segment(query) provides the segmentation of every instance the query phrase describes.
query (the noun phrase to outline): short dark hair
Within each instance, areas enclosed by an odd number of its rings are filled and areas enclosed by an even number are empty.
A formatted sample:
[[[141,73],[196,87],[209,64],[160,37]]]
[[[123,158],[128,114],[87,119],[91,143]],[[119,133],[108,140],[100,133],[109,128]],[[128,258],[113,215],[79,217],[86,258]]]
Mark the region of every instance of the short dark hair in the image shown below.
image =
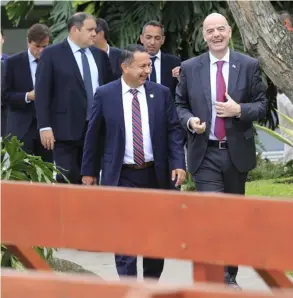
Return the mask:
[[[42,42],[44,39],[49,38],[51,41],[51,34],[50,30],[47,25],[41,24],[34,24],[33,26],[29,28],[27,36],[28,40],[28,42],[34,41],[35,42]]]
[[[145,29],[147,26],[151,26],[160,27],[162,31],[163,36],[164,34],[164,28],[162,24],[158,21],[154,20],[152,20],[144,24],[142,31],[143,34],[145,30]]]
[[[109,28],[108,24],[104,19],[100,18],[96,20],[97,27],[96,31],[97,33],[102,31],[104,32],[104,36],[107,42],[109,39]]]
[[[4,35],[4,33],[2,28],[1,27],[1,32],[2,38]]]
[[[133,62],[134,58],[134,53],[137,52],[147,53],[147,51],[142,45],[138,44],[132,44],[127,46],[122,50],[120,58],[120,66],[122,63],[126,63],[130,64]]]
[[[91,19],[96,20],[94,16],[90,14],[82,12],[78,12],[73,15],[68,19],[67,26],[68,31],[70,32],[71,28],[74,26],[78,28],[79,30],[83,27],[85,19]]]

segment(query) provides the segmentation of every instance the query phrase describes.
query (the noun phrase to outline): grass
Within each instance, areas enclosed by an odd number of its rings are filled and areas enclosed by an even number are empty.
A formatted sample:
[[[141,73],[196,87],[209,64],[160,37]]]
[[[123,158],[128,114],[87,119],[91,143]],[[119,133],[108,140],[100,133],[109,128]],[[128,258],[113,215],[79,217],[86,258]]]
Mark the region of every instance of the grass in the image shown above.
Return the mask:
[[[262,180],[254,181],[246,183],[246,195],[260,196],[264,196],[281,197],[292,198],[293,200],[293,183],[289,184],[290,183],[286,183],[286,180],[275,180],[271,179],[273,180]],[[275,181],[280,182],[280,183],[275,183],[277,182]]]
[[[266,196],[277,197],[284,197],[288,198],[293,199],[293,183],[290,184],[286,183],[281,183],[282,182],[286,182],[287,178],[286,180],[276,180],[272,179],[270,180],[262,180],[254,181],[246,183],[246,195]],[[289,276],[293,277],[293,272],[286,272]],[[275,181],[280,182],[280,183],[275,183],[277,182]]]

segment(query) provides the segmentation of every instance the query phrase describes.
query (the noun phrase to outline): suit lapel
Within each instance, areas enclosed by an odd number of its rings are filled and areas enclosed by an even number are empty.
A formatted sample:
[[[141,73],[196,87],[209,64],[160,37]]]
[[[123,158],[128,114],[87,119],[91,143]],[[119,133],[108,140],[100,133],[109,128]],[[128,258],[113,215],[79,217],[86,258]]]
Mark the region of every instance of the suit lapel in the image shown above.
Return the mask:
[[[90,47],[90,51],[91,51],[93,56],[96,63],[96,65],[98,69],[98,74],[99,86],[100,86],[104,84],[102,77],[103,78],[102,74],[103,72],[101,60],[101,56],[99,52],[96,51],[91,48]]]
[[[148,109],[149,125],[151,137],[152,141],[153,140],[155,125],[155,113],[156,95],[153,91],[150,83],[148,82],[150,81],[146,81],[144,86],[145,86],[146,97]]]
[[[206,53],[202,55],[201,62],[200,77],[201,81],[205,95],[210,115],[212,112],[211,92],[210,73],[210,62],[209,55],[210,54]],[[194,74],[195,79],[196,78],[196,74]],[[197,71],[197,69],[193,70],[196,71]]]
[[[125,146],[125,123],[124,114],[123,101],[122,88],[121,79],[119,79],[115,81],[117,87],[115,89],[115,94],[114,98],[116,98],[117,99],[115,105],[112,105],[115,107],[114,110],[117,110],[118,123],[120,127],[124,142],[123,149]]]
[[[231,96],[234,91],[237,84],[240,68],[240,63],[237,57],[237,55],[234,51],[230,50],[229,65],[229,70],[228,89],[228,94]]]
[[[167,65],[166,56],[165,54],[161,52],[161,66],[160,64],[161,68],[161,84],[165,86],[167,85],[166,78],[168,75],[168,70],[166,66]]]
[[[27,79],[28,85],[30,85],[30,90],[32,90],[34,89],[33,85],[32,76],[31,72],[29,58],[27,50],[25,53],[24,51],[23,60],[24,65],[23,70],[23,77],[26,77]]]
[[[75,58],[73,54],[69,44],[67,40],[66,40],[63,42],[64,54],[62,58],[62,59],[66,59],[68,63],[66,64],[69,65],[72,69],[72,70],[75,74],[84,92],[86,92],[83,79],[81,75],[80,71]]]

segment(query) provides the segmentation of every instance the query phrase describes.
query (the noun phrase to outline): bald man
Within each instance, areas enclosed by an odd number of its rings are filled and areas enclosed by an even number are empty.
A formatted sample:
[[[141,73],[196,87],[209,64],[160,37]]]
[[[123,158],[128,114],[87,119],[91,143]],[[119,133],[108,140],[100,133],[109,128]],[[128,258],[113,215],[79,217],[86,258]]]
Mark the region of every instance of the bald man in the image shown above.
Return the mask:
[[[176,105],[181,124],[188,134],[187,157],[188,168],[193,177],[198,192],[220,192],[236,194],[245,194],[245,184],[248,172],[256,166],[256,154],[254,136],[253,121],[258,121],[266,116],[267,100],[265,96],[265,88],[262,82],[258,61],[248,56],[232,51],[228,46],[232,34],[231,29],[225,17],[215,12],[205,18],[203,25],[203,37],[208,46],[209,51],[197,57],[188,60],[182,63],[179,83],[176,90]],[[228,267],[225,276],[225,281],[232,286],[238,287],[236,280],[238,267]],[[241,216],[241,209],[238,214]]]

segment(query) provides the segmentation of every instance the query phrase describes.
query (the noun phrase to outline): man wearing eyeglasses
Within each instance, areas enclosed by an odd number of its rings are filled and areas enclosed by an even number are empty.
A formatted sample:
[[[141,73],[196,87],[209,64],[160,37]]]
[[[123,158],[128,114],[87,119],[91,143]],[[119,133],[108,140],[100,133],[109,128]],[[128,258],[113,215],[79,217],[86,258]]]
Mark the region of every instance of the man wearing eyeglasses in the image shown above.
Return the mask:
[[[34,84],[35,86],[35,74],[40,56],[44,48],[48,46],[51,38],[51,34],[47,26],[42,24],[35,24],[28,30],[27,39],[28,49],[25,51],[14,55],[8,58],[6,62],[3,83],[3,96],[8,106],[7,132],[11,137],[15,136],[24,143],[23,148],[27,153],[42,157],[43,160],[48,161],[52,161],[52,152],[48,150],[45,150],[41,144],[39,134],[37,128],[37,122],[34,103],[35,97]]]

